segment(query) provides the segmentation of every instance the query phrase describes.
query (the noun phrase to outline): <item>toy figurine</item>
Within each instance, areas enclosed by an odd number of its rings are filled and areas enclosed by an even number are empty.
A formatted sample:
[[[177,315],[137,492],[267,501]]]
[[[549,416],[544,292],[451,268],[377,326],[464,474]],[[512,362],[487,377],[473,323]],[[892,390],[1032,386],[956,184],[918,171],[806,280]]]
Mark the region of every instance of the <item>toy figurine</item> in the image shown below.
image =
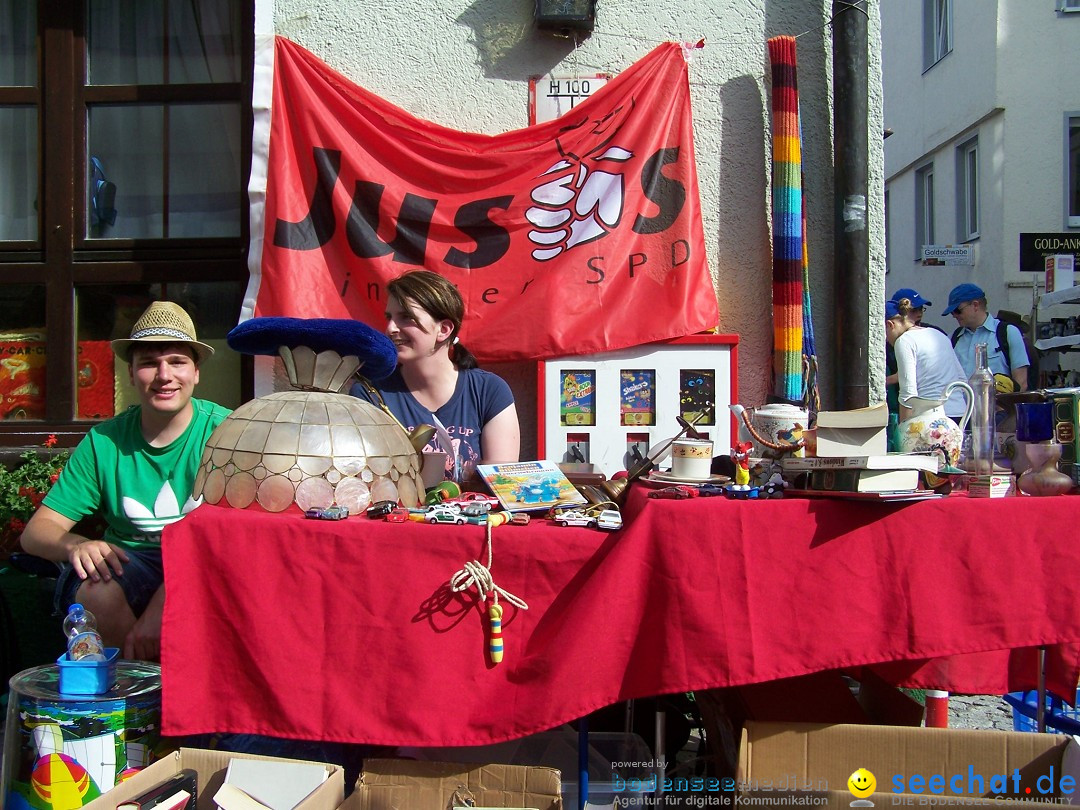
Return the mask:
[[[735,462],[735,487],[741,489],[748,489],[750,477],[750,462],[749,464],[750,452],[753,447],[752,442],[739,442],[732,449],[732,457]]]

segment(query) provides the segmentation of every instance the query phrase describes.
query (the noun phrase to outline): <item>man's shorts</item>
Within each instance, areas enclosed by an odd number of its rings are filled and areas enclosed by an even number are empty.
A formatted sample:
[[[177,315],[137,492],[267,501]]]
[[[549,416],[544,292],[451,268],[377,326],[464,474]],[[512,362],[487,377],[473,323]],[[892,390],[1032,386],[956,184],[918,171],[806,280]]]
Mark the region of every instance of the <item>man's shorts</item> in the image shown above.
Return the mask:
[[[123,573],[119,576],[114,576],[114,580],[122,587],[128,603],[137,618],[144,612],[152,597],[163,583],[163,568],[160,548],[134,550],[124,549],[128,556],[128,562],[122,563]],[[54,615],[59,616],[65,615],[70,605],[76,601],[76,593],[83,582],[71,565],[64,562],[58,579],[54,596]]]

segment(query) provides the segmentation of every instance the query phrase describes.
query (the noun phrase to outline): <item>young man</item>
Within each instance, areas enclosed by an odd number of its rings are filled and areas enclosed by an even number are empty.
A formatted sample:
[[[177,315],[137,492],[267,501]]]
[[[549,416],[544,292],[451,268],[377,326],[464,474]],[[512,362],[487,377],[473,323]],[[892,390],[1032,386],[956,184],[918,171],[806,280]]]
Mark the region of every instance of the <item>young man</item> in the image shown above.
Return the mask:
[[[57,584],[55,607],[61,612],[77,600],[94,613],[105,645],[121,648],[124,659],[158,660],[164,592],[160,542],[162,529],[199,505],[189,497],[206,440],[230,411],[212,403],[192,398],[201,362],[214,353],[212,347],[197,340],[194,326],[186,311],[172,302],[154,302],[133,326],[130,338],[111,341],[114,355],[128,362],[129,377],[141,403],[94,427],[76,448],[62,474],[28,524],[20,541],[27,552],[66,564]],[[71,531],[79,520],[99,512],[108,524],[102,540],[86,538]]]
[[[1009,324],[1005,332],[1006,341],[1000,342],[997,335],[999,320],[989,315],[984,291],[974,283],[963,283],[953,288],[949,296],[948,304],[942,315],[953,315],[961,329],[954,342],[954,350],[967,376],[971,375],[975,368],[975,345],[986,342],[988,350],[988,363],[991,373],[1011,377],[1020,392],[1029,389],[1028,371],[1030,364],[1022,334],[1016,326]]]

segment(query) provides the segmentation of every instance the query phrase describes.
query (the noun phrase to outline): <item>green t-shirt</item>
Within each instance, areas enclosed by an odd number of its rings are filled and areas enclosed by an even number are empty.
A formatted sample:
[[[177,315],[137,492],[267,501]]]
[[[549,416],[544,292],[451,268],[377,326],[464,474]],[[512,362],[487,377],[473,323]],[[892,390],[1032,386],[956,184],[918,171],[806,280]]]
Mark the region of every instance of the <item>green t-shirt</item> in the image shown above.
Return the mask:
[[[93,428],[78,445],[56,483],[44,498],[44,504],[67,518],[77,521],[87,516],[100,513],[107,521],[104,540],[131,549],[158,547],[163,527],[180,519],[201,504],[190,498],[199,463],[209,436],[230,413],[228,409],[207,401],[192,399],[193,417],[185,432],[166,447],[151,447],[141,435],[140,406],[133,406],[123,413]]]

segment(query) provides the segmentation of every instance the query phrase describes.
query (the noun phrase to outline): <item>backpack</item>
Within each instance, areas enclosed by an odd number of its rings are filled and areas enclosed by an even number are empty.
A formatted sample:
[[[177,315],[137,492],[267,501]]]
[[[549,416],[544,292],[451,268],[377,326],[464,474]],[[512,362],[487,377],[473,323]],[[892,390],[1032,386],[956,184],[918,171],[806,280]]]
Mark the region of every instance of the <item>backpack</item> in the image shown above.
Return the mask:
[[[998,351],[1004,359],[1007,374],[1011,376],[1011,368],[1010,355],[1008,349],[1008,328],[1010,324],[1016,326],[1021,334],[1023,343],[1028,360],[1028,390],[1034,390],[1039,388],[1041,351],[1036,348],[1030,341],[1026,332],[1026,326],[1020,322],[1000,317],[1006,313],[999,311],[997,327],[995,331],[998,347]],[[959,327],[951,334],[951,342],[954,348],[965,327]]]
[[[115,224],[117,212],[114,206],[116,191],[116,185],[106,178],[102,164],[97,158],[92,156],[91,161],[90,195],[91,211],[90,216],[91,224],[100,227],[107,225],[111,226]]]

